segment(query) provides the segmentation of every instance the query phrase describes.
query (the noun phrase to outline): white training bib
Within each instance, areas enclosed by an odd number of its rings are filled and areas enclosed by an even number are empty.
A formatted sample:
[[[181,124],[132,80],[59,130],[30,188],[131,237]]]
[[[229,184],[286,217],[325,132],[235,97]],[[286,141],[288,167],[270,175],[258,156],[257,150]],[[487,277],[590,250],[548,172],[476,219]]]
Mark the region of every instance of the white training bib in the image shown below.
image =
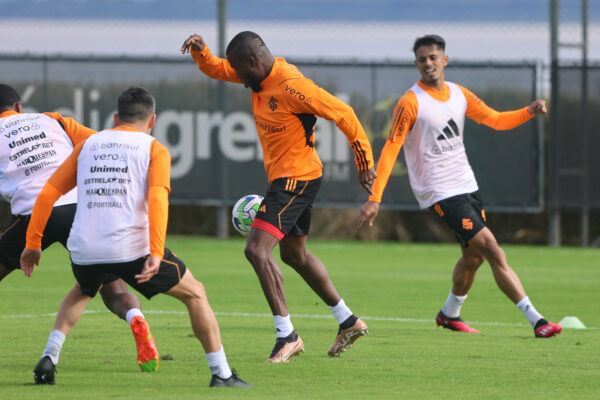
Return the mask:
[[[148,193],[147,176],[150,160],[151,136],[142,132],[106,130],[91,136],[84,144],[77,161],[77,185],[78,189],[77,210],[67,245],[73,261],[77,264],[117,263],[131,261],[150,254],[148,210]]]
[[[0,194],[11,203],[11,214],[16,215],[24,215],[31,214],[36,198],[48,179],[70,154],[74,147],[71,140],[58,122],[54,119],[44,114],[38,113],[18,113],[0,119]],[[74,189],[60,198],[55,204],[55,206],[76,203],[76,190]]]
[[[404,149],[410,183],[415,196],[421,208],[426,208],[441,200],[460,194],[469,193],[479,190],[474,174],[468,161],[463,142],[464,121],[467,105],[466,98],[458,86],[450,82],[446,82],[450,91],[450,99],[444,102],[437,101],[416,84],[410,90],[415,93],[418,103],[418,110],[416,120],[405,141]]]

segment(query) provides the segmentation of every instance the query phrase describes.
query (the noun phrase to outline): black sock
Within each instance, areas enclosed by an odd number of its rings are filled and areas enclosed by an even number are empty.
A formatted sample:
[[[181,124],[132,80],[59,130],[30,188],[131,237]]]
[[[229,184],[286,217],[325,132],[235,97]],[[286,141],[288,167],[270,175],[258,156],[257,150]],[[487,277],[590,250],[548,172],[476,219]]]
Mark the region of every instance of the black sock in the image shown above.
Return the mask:
[[[537,321],[534,327],[535,330],[541,326],[549,324],[548,323],[548,321],[543,318],[541,318],[541,319]]]
[[[298,336],[295,331],[292,331],[286,338],[285,336],[285,341],[288,343],[294,342],[298,340]]]
[[[353,326],[356,322],[358,318],[353,313],[352,315],[345,320],[345,321],[340,324],[340,329],[343,330],[347,329]]]

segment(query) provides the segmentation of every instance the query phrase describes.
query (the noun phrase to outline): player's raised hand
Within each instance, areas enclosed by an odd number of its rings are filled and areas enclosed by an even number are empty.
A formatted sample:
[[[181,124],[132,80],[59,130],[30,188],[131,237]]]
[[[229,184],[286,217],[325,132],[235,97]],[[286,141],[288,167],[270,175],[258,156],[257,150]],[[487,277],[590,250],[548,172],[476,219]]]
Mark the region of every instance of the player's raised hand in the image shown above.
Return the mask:
[[[189,53],[192,49],[195,51],[201,51],[207,46],[203,39],[201,35],[193,34],[188,37],[184,42],[180,50],[182,54]]]
[[[365,191],[372,195],[373,193],[371,189],[375,178],[377,177],[377,175],[374,169],[375,168],[371,168],[363,171],[359,171],[358,176],[359,181]]]
[[[379,207],[379,203],[374,201],[366,201],[361,208],[361,214],[359,223],[358,228],[360,229],[364,222],[368,222],[369,226],[372,226],[374,220],[378,213]]]
[[[157,256],[151,255],[146,260],[143,268],[140,274],[134,276],[139,284],[149,281],[152,277],[158,273],[161,261],[161,258]]]
[[[34,265],[38,265],[41,258],[41,249],[29,249],[25,248],[21,254],[20,265],[26,277],[31,277],[34,269]]]
[[[528,112],[533,115],[538,115],[545,114],[547,113],[547,109],[545,100],[535,100],[528,108]]]

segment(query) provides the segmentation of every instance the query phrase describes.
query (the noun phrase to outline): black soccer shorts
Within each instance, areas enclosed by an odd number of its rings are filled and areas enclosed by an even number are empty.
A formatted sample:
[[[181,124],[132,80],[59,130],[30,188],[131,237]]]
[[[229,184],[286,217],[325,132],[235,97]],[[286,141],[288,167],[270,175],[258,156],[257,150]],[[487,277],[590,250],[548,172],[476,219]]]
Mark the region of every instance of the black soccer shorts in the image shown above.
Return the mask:
[[[0,238],[0,263],[9,270],[20,269],[20,257],[26,245],[26,233],[30,221],[31,215],[12,215]],[[44,235],[42,239],[42,251],[55,242],[60,242],[66,249],[67,241],[74,218],[76,210],[76,204],[69,204],[54,207],[44,231]]]
[[[182,260],[181,260],[167,248],[165,248],[164,255],[157,274],[148,281],[141,284],[137,283],[135,276],[141,272],[148,255],[129,262],[84,265],[72,263],[73,274],[80,285],[82,293],[90,297],[94,297],[107,276],[115,275],[122,279],[148,299],[159,293],[165,293],[180,282],[186,271],[186,267]]]
[[[317,195],[321,185],[322,178],[318,178],[313,180],[303,181],[285,178],[275,180],[269,184],[268,188],[252,226],[252,227],[266,231],[272,234],[280,241],[285,235],[294,236],[304,236],[308,235],[310,227],[312,205]]]
[[[479,195],[478,190],[476,192],[454,196],[440,201],[429,207],[429,210],[445,222],[453,231],[459,242],[463,248],[467,248],[471,239],[486,226],[486,218],[482,200]]]

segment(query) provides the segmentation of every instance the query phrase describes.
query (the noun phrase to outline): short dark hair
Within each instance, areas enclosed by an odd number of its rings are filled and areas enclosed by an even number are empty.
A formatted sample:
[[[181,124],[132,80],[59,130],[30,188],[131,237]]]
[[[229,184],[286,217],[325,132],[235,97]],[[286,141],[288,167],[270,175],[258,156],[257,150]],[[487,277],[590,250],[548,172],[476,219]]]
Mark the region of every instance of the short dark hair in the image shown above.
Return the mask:
[[[415,53],[419,47],[426,46],[430,46],[434,45],[438,47],[442,50],[445,50],[445,41],[440,35],[430,34],[417,38],[414,43],[413,48],[413,53]]]
[[[244,31],[237,34],[229,43],[226,50],[226,55],[234,51],[242,49],[245,51],[247,51],[254,47],[262,46],[266,46],[262,38],[257,34],[253,32],[249,31]]]
[[[118,106],[117,110],[120,121],[125,122],[133,122],[147,119],[151,115],[155,112],[155,100],[149,91],[141,87],[130,87],[121,93],[118,99]]]
[[[12,109],[15,103],[21,101],[21,98],[18,92],[12,87],[8,85],[4,84],[0,84],[0,113],[7,110]]]

